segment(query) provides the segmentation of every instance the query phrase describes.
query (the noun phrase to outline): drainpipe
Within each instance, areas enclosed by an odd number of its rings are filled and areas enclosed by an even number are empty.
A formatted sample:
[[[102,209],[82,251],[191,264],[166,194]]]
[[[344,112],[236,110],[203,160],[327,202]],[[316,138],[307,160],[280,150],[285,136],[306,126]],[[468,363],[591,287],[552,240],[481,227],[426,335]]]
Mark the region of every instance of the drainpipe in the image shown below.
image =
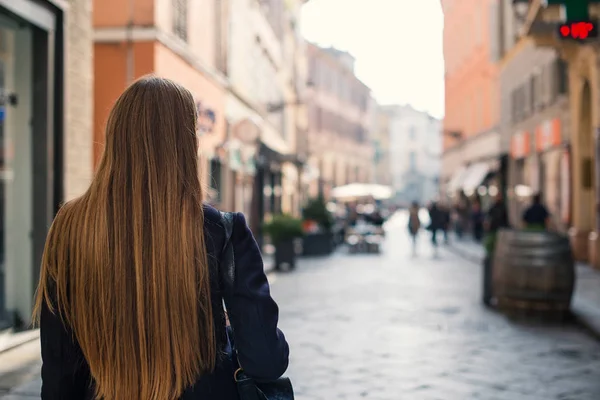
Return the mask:
[[[126,32],[126,42],[127,46],[126,63],[126,86],[130,85],[134,79],[134,54],[133,49],[134,45],[133,40],[134,16],[135,7],[134,0],[128,0],[129,10],[129,19]]]

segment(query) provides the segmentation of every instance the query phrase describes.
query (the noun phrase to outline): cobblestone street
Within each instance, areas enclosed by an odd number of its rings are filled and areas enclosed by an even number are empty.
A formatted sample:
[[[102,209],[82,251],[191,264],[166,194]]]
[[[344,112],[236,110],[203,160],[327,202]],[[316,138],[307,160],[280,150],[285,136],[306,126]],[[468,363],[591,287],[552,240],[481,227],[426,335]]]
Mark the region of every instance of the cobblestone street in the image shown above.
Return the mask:
[[[480,306],[480,267],[442,248],[435,259],[432,254],[427,235],[422,234],[419,256],[412,258],[403,218],[397,217],[389,222],[386,248],[382,254],[369,256],[337,254],[327,259],[303,260],[294,272],[271,275],[273,295],[280,305],[280,324],[290,342],[292,359],[287,374],[292,378],[298,400],[369,399],[388,400],[597,400],[600,396],[600,344],[574,326],[539,326],[513,322]],[[0,365],[0,398],[14,400],[39,399],[39,380],[34,380],[11,395],[2,398],[2,391],[39,377],[39,345],[37,341],[2,355]]]
[[[480,267],[443,250],[433,259],[426,234],[422,234],[419,257],[411,258],[404,220],[399,216],[390,222],[385,251],[381,255],[365,256],[336,255],[331,259],[304,261],[294,273],[276,275],[271,290],[281,309],[281,326],[291,343],[292,359],[288,374],[293,379],[298,400],[353,399],[366,398],[382,400],[461,400],[474,399],[497,400],[586,400],[600,399],[600,345],[574,326],[553,327],[533,326],[512,322],[480,306]]]

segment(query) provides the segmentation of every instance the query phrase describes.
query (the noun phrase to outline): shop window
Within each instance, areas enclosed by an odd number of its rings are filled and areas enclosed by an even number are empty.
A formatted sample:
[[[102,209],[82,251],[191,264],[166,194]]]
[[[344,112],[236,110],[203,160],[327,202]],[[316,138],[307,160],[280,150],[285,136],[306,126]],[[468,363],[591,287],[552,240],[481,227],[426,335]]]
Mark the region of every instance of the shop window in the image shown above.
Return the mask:
[[[593,175],[592,162],[591,158],[587,157],[582,160],[582,183],[583,189],[592,189],[593,187]]]
[[[173,10],[173,33],[182,40],[187,41],[188,31],[188,25],[187,21],[188,15],[188,0],[172,0]]]
[[[212,159],[210,163],[210,186],[215,192],[215,200],[220,203],[221,200],[222,178],[222,165],[220,159]]]

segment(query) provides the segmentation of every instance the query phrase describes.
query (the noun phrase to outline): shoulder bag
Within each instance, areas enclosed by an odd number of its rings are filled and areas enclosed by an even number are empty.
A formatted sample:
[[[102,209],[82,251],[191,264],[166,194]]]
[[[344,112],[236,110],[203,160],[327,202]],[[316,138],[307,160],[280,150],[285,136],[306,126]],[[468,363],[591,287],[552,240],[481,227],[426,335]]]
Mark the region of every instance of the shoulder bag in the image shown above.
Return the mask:
[[[237,351],[233,342],[234,365],[238,368],[233,373],[240,399],[241,400],[294,400],[293,388],[289,378],[282,377],[272,382],[257,382],[246,375],[242,367],[238,362]],[[225,242],[221,259],[220,271],[221,279],[223,286],[224,296],[228,296],[233,290],[233,286],[235,275],[235,262],[233,246],[230,239],[233,231],[233,221],[234,213],[227,213],[221,212],[222,221],[225,231]]]

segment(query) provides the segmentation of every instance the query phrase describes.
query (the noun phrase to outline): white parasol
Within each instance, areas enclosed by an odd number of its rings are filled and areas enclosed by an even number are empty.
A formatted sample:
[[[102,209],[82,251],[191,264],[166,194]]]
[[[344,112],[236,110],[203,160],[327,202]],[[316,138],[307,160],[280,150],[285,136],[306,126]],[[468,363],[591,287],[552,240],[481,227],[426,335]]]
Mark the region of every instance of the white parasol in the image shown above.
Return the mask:
[[[391,198],[393,194],[392,188],[383,185],[373,184],[368,184],[355,183],[337,187],[332,190],[332,196],[338,199],[361,198],[371,197],[376,200],[385,200]]]

